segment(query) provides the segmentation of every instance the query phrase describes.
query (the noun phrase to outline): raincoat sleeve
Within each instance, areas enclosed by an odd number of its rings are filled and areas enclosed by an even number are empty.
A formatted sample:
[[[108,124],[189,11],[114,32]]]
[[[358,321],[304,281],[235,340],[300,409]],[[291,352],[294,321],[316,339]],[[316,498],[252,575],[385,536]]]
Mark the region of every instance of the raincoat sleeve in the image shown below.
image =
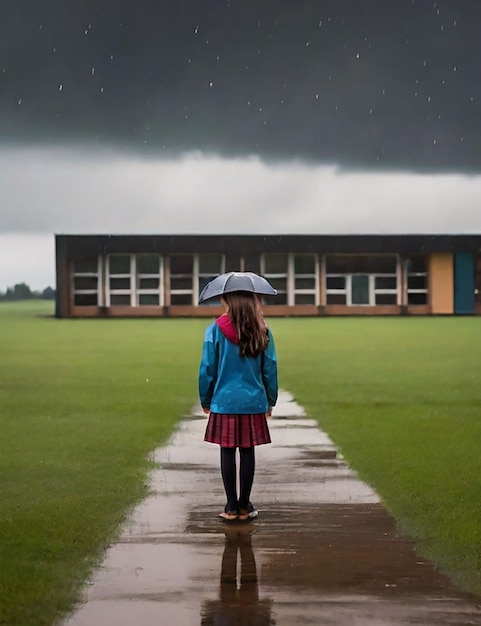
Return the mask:
[[[209,408],[217,378],[218,362],[218,347],[216,337],[215,324],[210,326],[206,329],[202,351],[201,363],[200,363],[198,383],[200,401],[203,408]]]
[[[269,407],[272,407],[276,405],[278,394],[278,385],[277,360],[275,346],[273,336],[270,330],[268,330],[269,340],[268,346],[263,356],[262,363],[262,375],[264,386],[266,390]]]

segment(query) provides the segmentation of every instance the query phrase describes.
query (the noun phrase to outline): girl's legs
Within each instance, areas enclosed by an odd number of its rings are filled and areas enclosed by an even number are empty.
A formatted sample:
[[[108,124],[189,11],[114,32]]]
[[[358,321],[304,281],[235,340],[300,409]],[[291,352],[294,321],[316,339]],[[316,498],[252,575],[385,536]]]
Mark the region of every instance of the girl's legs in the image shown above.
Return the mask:
[[[221,472],[227,499],[227,503],[225,512],[232,512],[237,513],[238,505],[237,499],[236,470],[236,448],[221,447],[220,449],[221,453]]]
[[[247,510],[249,505],[251,489],[253,484],[255,469],[255,447],[250,447],[248,448],[239,448],[240,456],[240,487],[239,510]]]

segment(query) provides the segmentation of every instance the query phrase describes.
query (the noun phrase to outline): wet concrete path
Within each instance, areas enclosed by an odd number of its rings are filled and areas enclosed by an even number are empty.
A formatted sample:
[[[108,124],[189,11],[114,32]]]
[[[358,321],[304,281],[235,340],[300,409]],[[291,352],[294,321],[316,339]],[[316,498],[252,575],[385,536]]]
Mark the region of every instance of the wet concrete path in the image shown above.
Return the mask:
[[[431,625],[481,625],[481,600],[458,590],[428,562],[419,557],[411,541],[397,534],[396,527],[381,505],[377,494],[359,480],[337,453],[331,441],[285,392],[269,423],[273,444],[257,448],[257,467],[252,499],[261,513],[254,522],[227,524],[217,517],[225,503],[219,468],[218,446],[202,442],[206,419],[200,411],[190,419],[182,421],[166,447],[158,450],[154,456],[160,467],[152,474],[152,495],[135,510],[118,543],[111,547],[86,592],[85,602],[64,626],[175,626],[288,626],[313,624],[326,626]]]

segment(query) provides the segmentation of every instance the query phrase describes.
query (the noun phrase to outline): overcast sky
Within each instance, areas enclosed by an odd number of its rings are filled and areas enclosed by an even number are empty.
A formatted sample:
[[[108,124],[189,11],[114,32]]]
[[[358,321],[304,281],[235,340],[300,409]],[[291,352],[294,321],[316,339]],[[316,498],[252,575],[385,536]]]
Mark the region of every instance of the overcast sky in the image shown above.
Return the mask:
[[[174,3],[142,0],[52,0],[48,2],[6,0],[0,9],[0,290],[21,280],[38,289],[54,284],[54,233],[298,233],[481,232],[481,4],[467,0],[214,0],[178,0]]]

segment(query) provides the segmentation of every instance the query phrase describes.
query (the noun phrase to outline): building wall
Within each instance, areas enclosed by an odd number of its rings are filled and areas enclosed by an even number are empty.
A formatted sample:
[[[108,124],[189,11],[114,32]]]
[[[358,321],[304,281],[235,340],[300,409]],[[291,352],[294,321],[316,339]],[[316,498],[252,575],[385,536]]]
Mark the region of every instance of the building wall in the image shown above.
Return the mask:
[[[454,314],[454,278],[453,253],[442,253],[434,253],[430,256],[429,267],[429,285],[431,314]]]
[[[324,236],[320,235],[266,236],[67,236],[56,237],[57,297],[57,317],[157,317],[182,316],[213,317],[221,311],[218,306],[197,306],[198,293],[208,278],[223,271],[248,270],[263,274],[275,284],[281,296],[266,299],[264,309],[268,316],[378,315],[419,315],[481,312],[481,236]],[[186,291],[184,266],[179,257],[195,257],[191,289]],[[145,265],[145,257],[150,255],[161,259],[154,272]],[[119,255],[135,257],[126,269],[119,269]],[[207,259],[214,256],[224,259],[215,269]],[[394,259],[386,264],[381,257]],[[280,257],[288,257],[285,264]]]

